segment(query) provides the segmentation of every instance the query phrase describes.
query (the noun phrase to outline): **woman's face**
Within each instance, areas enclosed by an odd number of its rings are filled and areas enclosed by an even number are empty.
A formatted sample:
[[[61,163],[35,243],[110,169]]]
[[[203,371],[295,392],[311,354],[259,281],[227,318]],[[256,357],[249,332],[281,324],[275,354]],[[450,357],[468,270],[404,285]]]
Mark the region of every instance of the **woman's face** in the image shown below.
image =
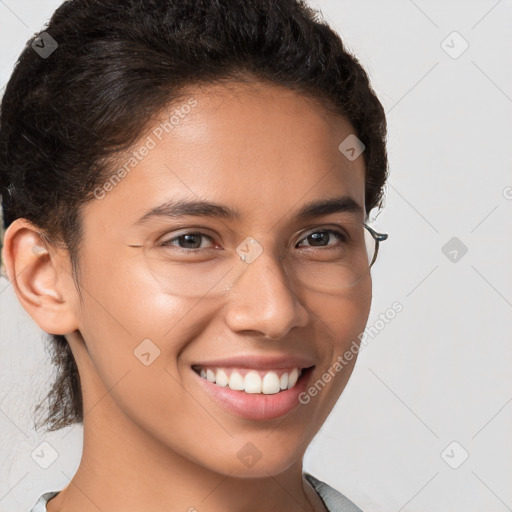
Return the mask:
[[[134,160],[122,156],[112,174],[126,164],[114,186],[106,184],[83,209],[84,233],[80,256],[83,307],[76,307],[77,334],[68,336],[80,370],[85,403],[85,429],[98,401],[110,410],[111,427],[122,436],[145,436],[150,446],[159,446],[205,468],[226,474],[255,477],[278,473],[301,461],[304,451],[325,420],[346,385],[357,357],[347,360],[343,356],[366,326],[371,300],[370,275],[336,293],[323,293],[300,284],[280,268],[278,255],[300,250],[296,245],[317,229],[364,221],[365,173],[363,157],[348,159],[338,147],[354,130],[350,124],[324,111],[317,102],[275,85],[233,85],[229,88],[218,86],[190,89],[190,94],[159,117],[134,147],[138,152]],[[212,376],[221,359],[227,377],[235,388],[241,381],[250,388],[246,374],[262,377],[266,391],[286,383],[283,373],[293,373],[293,367],[313,367],[289,390],[265,393],[228,390],[201,377],[199,365]],[[173,216],[151,215],[138,222],[148,211],[164,203],[179,200],[208,202],[238,211],[239,217],[209,215],[204,211]],[[349,196],[360,208],[301,219],[296,214],[308,202]],[[223,256],[238,248],[257,256],[250,262],[232,259],[233,276],[200,294]],[[176,240],[165,248],[157,244],[188,232],[209,235]],[[317,393],[307,399],[297,397],[317,382]],[[331,235],[325,244],[338,244],[337,238]],[[258,242],[252,245],[242,244],[248,237]],[[234,361],[247,356],[249,361]]]

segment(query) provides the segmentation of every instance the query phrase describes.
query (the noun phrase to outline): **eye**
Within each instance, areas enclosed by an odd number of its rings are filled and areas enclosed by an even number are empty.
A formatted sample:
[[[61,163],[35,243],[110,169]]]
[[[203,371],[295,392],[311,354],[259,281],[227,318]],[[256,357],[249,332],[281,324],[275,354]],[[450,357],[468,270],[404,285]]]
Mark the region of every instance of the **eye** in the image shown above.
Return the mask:
[[[306,240],[311,247],[323,247],[327,246],[329,240],[334,239],[339,241],[343,243],[347,241],[348,237],[343,233],[339,231],[330,229],[323,230],[317,230],[311,233],[301,240]]]
[[[190,249],[191,251],[203,249],[212,248],[215,244],[213,237],[201,232],[188,232],[165,240],[161,242],[160,246],[165,247],[173,246],[179,249]],[[336,244],[329,244],[329,241],[337,241],[343,243],[347,241],[348,237],[343,233],[339,231],[331,229],[324,229],[312,232],[302,239],[298,245],[313,247],[328,247]],[[213,245],[209,248],[203,244],[203,240],[209,242]],[[301,244],[302,241],[307,241],[307,245]]]
[[[213,243],[214,239],[210,236],[200,232],[189,232],[164,240],[160,245],[164,247],[169,246],[175,246],[181,249],[201,249],[205,248],[201,242],[201,239],[205,239]]]

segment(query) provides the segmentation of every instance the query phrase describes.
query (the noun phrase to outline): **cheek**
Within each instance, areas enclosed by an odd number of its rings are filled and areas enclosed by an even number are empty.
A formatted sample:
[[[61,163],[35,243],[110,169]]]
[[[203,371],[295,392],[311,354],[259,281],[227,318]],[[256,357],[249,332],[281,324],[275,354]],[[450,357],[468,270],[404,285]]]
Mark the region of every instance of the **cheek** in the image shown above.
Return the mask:
[[[201,334],[207,324],[214,318],[220,303],[216,300],[178,297],[164,292],[161,285],[140,261],[138,257],[124,259],[124,264],[112,264],[105,266],[105,255],[90,254],[84,266],[84,306],[80,312],[79,328],[87,344],[88,352],[106,388],[110,388],[128,371],[138,372],[142,369],[159,368],[162,374],[166,368],[173,374],[180,370],[178,363],[182,350]],[[155,379],[153,389],[160,389],[162,375],[155,377],[155,372],[148,371],[140,377],[145,381]]]
[[[337,353],[345,351],[355,339],[359,344],[359,336],[365,329],[371,307],[372,295],[372,287],[371,278],[361,281],[358,285],[348,289],[337,296],[322,296],[315,302],[309,302],[319,320],[318,325],[324,332],[318,335],[318,339],[328,337],[330,341],[330,348]],[[336,355],[332,352],[331,356]]]
[[[315,311],[319,318],[318,326],[323,331],[315,335],[316,339],[326,341],[317,345],[318,350],[322,364],[317,370],[303,399],[312,407],[317,425],[323,424],[345,388],[354,368],[359,350],[361,336],[366,326],[371,305],[372,293],[371,279],[370,278],[335,298],[322,300],[321,306],[317,307]]]
[[[90,254],[84,263],[83,286],[84,305],[80,312],[79,328],[87,344],[88,351],[105,385],[109,387],[129,370],[145,367],[145,363],[150,361],[165,360],[165,365],[175,366],[175,358],[193,332],[196,324],[193,316],[195,301],[165,294],[161,290],[149,272],[141,265],[137,265],[136,258],[125,260],[125,265],[105,264],[105,256]]]
[[[346,334],[343,338],[345,346],[350,346],[355,339],[359,344],[359,338],[366,326],[371,306],[372,296],[372,286],[370,278],[363,282],[361,286],[354,290],[352,294],[347,299],[342,310],[345,320]]]
[[[98,326],[116,330],[125,338],[129,338],[134,344],[152,336],[159,338],[183,317],[194,304],[179,297],[163,293],[159,284],[148,269],[141,249],[113,251],[111,258],[105,252],[91,251],[84,262],[85,285],[89,301],[84,311],[87,315],[86,322],[99,324]]]
[[[198,316],[200,308],[193,308],[197,301],[166,295],[153,288],[136,287],[126,282],[119,285],[105,282],[100,286],[95,286],[93,295],[86,299],[81,321],[80,330],[87,341],[89,352],[97,364],[109,364],[109,371],[116,367],[128,368],[159,359],[165,359],[165,364],[174,367],[179,353],[182,349],[199,331],[201,322]],[[144,359],[141,355],[150,353]]]
[[[209,307],[207,301],[203,300],[198,308],[197,299],[184,299],[164,294],[154,283],[144,281],[144,285],[133,276],[128,280],[119,279],[119,275],[113,270],[107,279],[90,279],[82,320],[81,332],[87,343],[89,355],[95,374],[90,380],[92,402],[96,402],[110,390],[108,397],[112,411],[119,410],[130,420],[126,428],[138,427],[160,442],[173,447],[177,451],[193,451],[187,443],[205,437],[204,430],[206,424],[210,435],[219,439],[226,437],[226,433],[212,418],[191,393],[189,386],[191,369],[179,365],[180,352],[204,331],[204,325],[215,315],[214,304]]]

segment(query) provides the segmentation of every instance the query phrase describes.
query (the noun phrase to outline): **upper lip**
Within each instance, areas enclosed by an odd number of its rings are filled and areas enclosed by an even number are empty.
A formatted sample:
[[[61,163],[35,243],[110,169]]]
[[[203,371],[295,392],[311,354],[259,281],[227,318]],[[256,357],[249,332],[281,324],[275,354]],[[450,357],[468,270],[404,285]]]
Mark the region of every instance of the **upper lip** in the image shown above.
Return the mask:
[[[212,367],[232,367],[249,368],[259,370],[273,369],[298,368],[302,369],[314,366],[314,362],[307,358],[294,355],[284,356],[265,356],[255,355],[232,356],[227,358],[205,361],[195,362],[191,366]]]

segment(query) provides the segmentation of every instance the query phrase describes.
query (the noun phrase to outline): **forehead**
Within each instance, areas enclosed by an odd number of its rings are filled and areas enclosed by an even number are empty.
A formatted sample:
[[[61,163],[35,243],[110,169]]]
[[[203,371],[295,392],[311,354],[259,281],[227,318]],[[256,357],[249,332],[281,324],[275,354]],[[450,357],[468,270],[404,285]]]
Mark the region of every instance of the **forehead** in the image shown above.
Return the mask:
[[[339,145],[355,131],[348,121],[327,111],[320,102],[280,86],[260,83],[248,84],[232,83],[228,85],[211,85],[191,88],[178,100],[157,115],[130,151],[119,155],[111,173],[123,167],[125,176],[109,189],[102,201],[93,201],[87,207],[93,216],[108,218],[118,213],[126,225],[136,222],[144,212],[166,201],[175,199],[206,200],[226,205],[241,212],[240,219],[281,217],[288,212],[316,199],[349,195],[364,209],[365,168],[363,156],[352,161],[339,151]]]

